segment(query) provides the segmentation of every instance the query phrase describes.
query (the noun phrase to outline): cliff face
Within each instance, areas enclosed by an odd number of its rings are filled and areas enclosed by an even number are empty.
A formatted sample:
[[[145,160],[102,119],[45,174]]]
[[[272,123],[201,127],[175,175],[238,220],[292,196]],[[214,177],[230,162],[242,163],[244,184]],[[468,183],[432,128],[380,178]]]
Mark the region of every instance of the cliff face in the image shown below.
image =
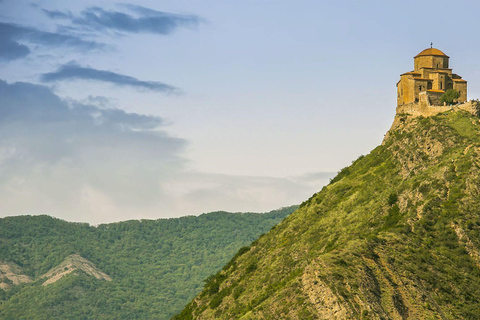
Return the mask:
[[[240,252],[217,274],[209,279],[203,291],[174,319],[441,319],[476,319],[480,312],[480,120],[466,111],[442,113],[431,117],[416,117],[406,114],[397,115],[393,126],[382,144],[366,156],[362,156],[340,172],[326,187],[302,204],[300,208],[268,233]]]

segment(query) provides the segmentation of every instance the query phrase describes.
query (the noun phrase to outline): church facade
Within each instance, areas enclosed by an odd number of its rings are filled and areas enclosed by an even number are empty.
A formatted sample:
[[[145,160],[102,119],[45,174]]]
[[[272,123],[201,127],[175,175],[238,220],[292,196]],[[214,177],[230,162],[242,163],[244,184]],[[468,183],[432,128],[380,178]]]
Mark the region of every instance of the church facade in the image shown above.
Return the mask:
[[[462,102],[467,101],[467,81],[463,80],[461,76],[454,74],[449,66],[449,57],[437,48],[427,48],[414,57],[414,70],[400,75],[400,80],[397,84],[397,105],[399,106],[424,100],[430,105],[441,105],[440,98],[448,89],[455,89],[461,94],[457,101]]]

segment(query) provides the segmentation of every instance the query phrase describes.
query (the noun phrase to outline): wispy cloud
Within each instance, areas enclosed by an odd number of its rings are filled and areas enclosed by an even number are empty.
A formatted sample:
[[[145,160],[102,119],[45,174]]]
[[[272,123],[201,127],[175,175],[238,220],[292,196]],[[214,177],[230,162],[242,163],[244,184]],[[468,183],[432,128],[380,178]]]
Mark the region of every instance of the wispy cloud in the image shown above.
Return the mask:
[[[71,34],[62,34],[42,31],[31,27],[27,27],[9,23],[0,22],[0,59],[9,61],[22,58],[28,55],[31,51],[28,45],[33,44],[54,47],[62,46],[65,47],[73,47],[82,51],[84,51],[106,47],[105,45],[97,42],[85,40]]]
[[[64,11],[54,10],[41,9],[47,16],[53,19],[72,19],[73,17],[72,13],[70,11],[62,12]]]
[[[83,52],[94,49],[105,48],[105,44],[87,39],[92,36],[98,36],[99,32],[108,34],[110,31],[116,33],[148,33],[162,35],[167,35],[179,28],[184,27],[190,28],[196,26],[204,20],[194,15],[185,15],[169,13],[134,5],[125,4],[120,6],[128,12],[107,10],[99,7],[91,7],[83,10],[80,14],[76,15],[69,11],[41,9],[50,19],[61,19],[64,23],[57,26],[56,32],[47,32],[36,28],[4,22],[0,22],[0,60],[9,61],[25,57],[31,53],[34,45],[54,47],[73,47]]]
[[[60,67],[57,71],[43,74],[41,76],[41,80],[44,82],[52,82],[66,80],[79,80],[100,81],[122,86],[128,86],[136,88],[146,89],[159,92],[170,93],[179,93],[178,89],[170,85],[154,81],[143,81],[130,76],[120,74],[109,71],[95,69],[87,67],[83,67],[71,62]]]
[[[106,10],[99,7],[91,7],[84,10],[77,17],[70,12],[52,11],[44,9],[43,12],[53,19],[65,19],[70,20],[73,25],[86,30],[109,31],[133,33],[149,33],[166,35],[181,27],[195,27],[203,20],[196,15],[183,15],[164,12],[151,9],[135,5],[130,5],[126,4],[121,6],[131,12],[127,12]]]

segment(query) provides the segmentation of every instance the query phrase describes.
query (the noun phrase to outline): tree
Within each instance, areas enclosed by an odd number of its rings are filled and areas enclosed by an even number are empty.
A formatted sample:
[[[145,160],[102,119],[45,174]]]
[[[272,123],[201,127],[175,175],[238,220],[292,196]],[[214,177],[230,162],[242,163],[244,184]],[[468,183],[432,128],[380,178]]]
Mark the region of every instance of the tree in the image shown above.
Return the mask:
[[[441,96],[440,101],[450,105],[454,103],[460,96],[460,94],[457,90],[453,89],[449,89]]]

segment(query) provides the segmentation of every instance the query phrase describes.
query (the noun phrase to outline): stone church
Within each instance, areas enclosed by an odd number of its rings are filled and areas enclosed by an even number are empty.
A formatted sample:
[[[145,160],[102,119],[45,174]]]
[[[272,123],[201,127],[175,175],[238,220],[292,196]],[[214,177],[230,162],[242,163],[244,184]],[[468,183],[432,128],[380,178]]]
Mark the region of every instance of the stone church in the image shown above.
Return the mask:
[[[449,66],[449,57],[440,50],[432,47],[422,51],[414,57],[414,70],[401,74],[400,80],[397,84],[397,105],[399,106],[415,102],[424,101],[429,105],[441,105],[440,98],[447,89],[455,89],[461,94],[457,101],[462,102],[467,101],[467,81],[463,80],[461,76],[454,74]]]

